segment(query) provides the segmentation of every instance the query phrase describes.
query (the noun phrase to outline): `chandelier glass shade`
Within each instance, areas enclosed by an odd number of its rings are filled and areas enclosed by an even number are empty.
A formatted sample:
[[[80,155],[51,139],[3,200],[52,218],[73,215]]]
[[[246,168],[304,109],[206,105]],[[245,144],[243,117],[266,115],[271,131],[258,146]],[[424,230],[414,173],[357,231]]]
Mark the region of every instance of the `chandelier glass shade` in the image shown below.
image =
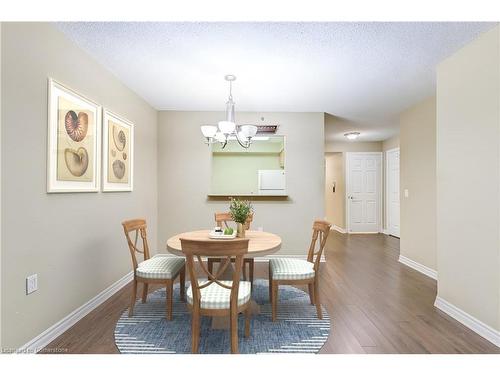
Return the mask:
[[[242,125],[241,127],[240,125],[240,130],[239,134],[244,138],[252,138],[256,135],[258,130],[257,126],[253,125]]]
[[[236,126],[236,125],[234,122],[230,121],[219,121],[218,126],[219,129],[221,133],[226,134],[233,134],[235,130]]]
[[[214,137],[218,130],[216,126],[210,125],[202,125],[201,128],[202,133],[204,137],[209,138],[214,138]]]
[[[200,128],[203,135],[206,139],[206,144],[210,144],[218,142],[221,143],[223,149],[227,144],[229,139],[235,138],[242,148],[249,148],[252,142],[252,138],[258,133],[258,127],[254,125],[236,125],[235,118],[235,103],[232,97],[232,82],[236,80],[235,75],[226,75],[225,80],[229,82],[229,96],[226,103],[225,120],[219,121],[217,126],[213,125],[202,125]]]

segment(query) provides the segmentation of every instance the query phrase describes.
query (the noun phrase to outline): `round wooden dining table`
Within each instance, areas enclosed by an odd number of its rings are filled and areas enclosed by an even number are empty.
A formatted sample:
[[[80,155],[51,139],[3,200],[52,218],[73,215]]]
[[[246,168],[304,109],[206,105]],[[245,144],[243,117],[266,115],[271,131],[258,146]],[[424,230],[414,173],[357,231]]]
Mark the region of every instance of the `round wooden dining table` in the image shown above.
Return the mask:
[[[256,257],[268,255],[277,252],[281,246],[281,238],[277,235],[272,233],[260,231],[247,230],[244,237],[249,239],[248,252],[244,257]],[[209,234],[210,230],[198,230],[196,231],[186,232],[173,236],[167,240],[167,251],[175,255],[183,256],[181,245],[180,238],[191,240],[210,240]]]
[[[269,255],[279,250],[281,246],[281,238],[277,235],[268,232],[247,230],[244,237],[249,239],[248,248],[248,252],[244,257],[255,257]],[[210,230],[199,230],[179,234],[172,237],[167,240],[167,251],[175,255],[183,256],[181,245],[180,238],[192,240],[210,240],[209,234]],[[229,318],[225,316],[221,317],[212,317],[212,329],[229,329]],[[232,267],[227,267],[226,270],[220,278],[222,280],[232,280]],[[250,307],[251,313],[255,315],[260,313],[260,308],[252,299]],[[233,241],[229,239],[225,241]]]

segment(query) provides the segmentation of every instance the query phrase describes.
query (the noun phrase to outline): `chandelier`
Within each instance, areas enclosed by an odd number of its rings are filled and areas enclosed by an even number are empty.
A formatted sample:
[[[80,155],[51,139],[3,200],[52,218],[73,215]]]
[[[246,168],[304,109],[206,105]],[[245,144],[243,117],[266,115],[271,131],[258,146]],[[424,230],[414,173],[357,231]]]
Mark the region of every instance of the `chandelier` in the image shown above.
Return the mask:
[[[232,84],[236,79],[236,75],[225,75],[225,80],[229,82],[229,96],[226,103],[225,120],[218,122],[218,126],[212,125],[201,125],[201,132],[206,139],[205,143],[209,145],[213,143],[219,142],[224,149],[230,139],[236,139],[241,147],[245,148],[249,148],[252,142],[252,138],[257,134],[258,127],[254,125],[236,125],[235,120],[235,103],[232,96]]]

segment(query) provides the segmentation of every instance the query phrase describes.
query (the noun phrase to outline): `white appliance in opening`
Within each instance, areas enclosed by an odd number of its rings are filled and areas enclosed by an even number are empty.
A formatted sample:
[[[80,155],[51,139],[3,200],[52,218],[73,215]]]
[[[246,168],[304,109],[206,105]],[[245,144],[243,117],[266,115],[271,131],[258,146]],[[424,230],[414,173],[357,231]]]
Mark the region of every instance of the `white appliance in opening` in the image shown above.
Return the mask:
[[[286,195],[286,187],[285,170],[258,170],[258,193],[265,195]]]

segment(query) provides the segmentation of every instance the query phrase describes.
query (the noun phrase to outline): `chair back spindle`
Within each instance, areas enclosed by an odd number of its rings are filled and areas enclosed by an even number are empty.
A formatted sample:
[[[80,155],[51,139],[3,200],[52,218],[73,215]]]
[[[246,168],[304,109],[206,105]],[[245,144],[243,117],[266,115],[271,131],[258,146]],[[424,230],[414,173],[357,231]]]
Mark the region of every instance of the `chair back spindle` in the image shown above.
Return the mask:
[[[229,241],[221,240],[191,240],[180,238],[182,251],[186,257],[186,262],[190,277],[193,293],[193,302],[194,306],[200,306],[201,295],[200,290],[214,283],[226,289],[231,289],[230,300],[231,309],[237,308],[238,293],[240,277],[243,264],[244,255],[248,252],[248,245],[249,239],[238,239]],[[222,263],[215,274],[209,271],[205,266],[201,257],[212,257],[214,256],[222,259]],[[234,258],[235,267],[232,279],[232,286],[228,285],[219,279],[231,262]],[[207,276],[207,282],[199,283],[195,267],[195,261],[197,262],[203,274]]]
[[[331,224],[328,222],[321,220],[316,220],[313,225],[313,233],[307,259],[310,262],[314,264],[314,270],[318,271],[322,253],[326,244],[326,241],[330,232]],[[317,244],[319,244],[319,249],[316,251]]]
[[[132,219],[134,220],[123,221],[122,224],[132,259],[134,270],[136,270],[138,266],[138,262],[137,258],[136,253],[140,253],[143,254],[143,260],[146,260],[150,258],[149,249],[147,238],[146,229],[147,227],[145,219]],[[142,243],[142,249],[139,248],[139,236]]]

